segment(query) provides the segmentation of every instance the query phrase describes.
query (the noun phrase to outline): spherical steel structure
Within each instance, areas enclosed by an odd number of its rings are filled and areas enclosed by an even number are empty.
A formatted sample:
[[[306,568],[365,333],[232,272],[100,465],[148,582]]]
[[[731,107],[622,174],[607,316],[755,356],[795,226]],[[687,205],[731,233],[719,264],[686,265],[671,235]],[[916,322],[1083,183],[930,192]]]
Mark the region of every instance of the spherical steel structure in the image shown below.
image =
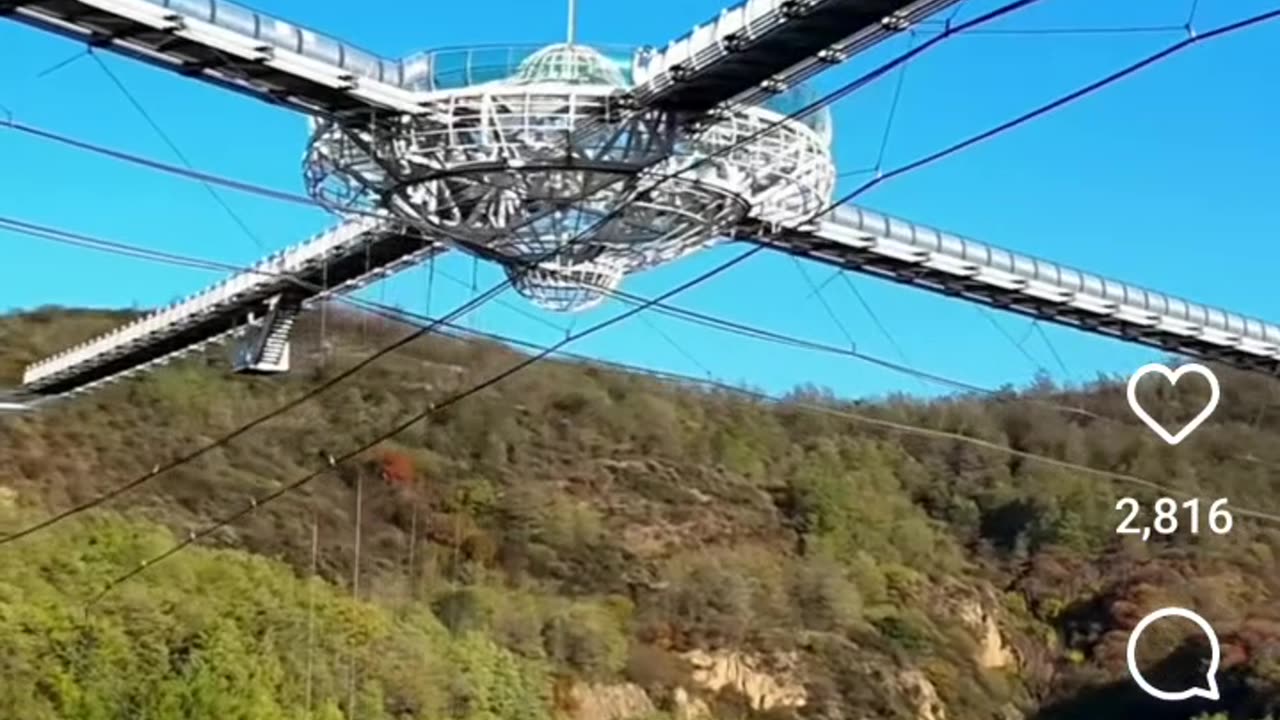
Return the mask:
[[[316,121],[304,166],[309,193],[331,206],[349,211],[384,210],[437,231],[467,251],[503,264],[518,291],[540,306],[560,311],[583,310],[603,300],[627,274],[666,263],[717,241],[747,215],[768,221],[786,221],[817,212],[830,198],[834,183],[828,117],[821,112],[803,120],[787,120],[785,114],[804,99],[798,91],[782,94],[768,105],[731,108],[695,125],[669,112],[630,109],[625,99],[637,53],[564,43],[536,48],[470,48],[430,51],[407,61],[408,86],[425,93],[421,114],[384,116],[368,113]]]

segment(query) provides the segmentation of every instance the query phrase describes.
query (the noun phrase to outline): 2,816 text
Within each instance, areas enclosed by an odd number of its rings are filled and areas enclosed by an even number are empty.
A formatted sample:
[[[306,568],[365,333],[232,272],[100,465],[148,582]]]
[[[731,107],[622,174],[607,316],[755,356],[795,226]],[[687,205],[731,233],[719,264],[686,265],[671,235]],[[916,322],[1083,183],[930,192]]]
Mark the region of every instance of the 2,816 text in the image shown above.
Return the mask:
[[[1228,534],[1233,525],[1233,518],[1227,507],[1228,501],[1225,497],[1215,501],[1209,506],[1202,522],[1202,502],[1198,499],[1191,499],[1180,504],[1174,499],[1165,497],[1157,500],[1153,506],[1154,516],[1149,524],[1138,524],[1143,513],[1142,503],[1133,498],[1123,498],[1116,504],[1116,510],[1128,513],[1116,529],[1117,534],[1140,535],[1144,542],[1148,540],[1153,532],[1163,535],[1171,535],[1178,531],[1182,520],[1185,516],[1187,531],[1194,535],[1201,532],[1202,525],[1207,527],[1210,532],[1220,535]]]

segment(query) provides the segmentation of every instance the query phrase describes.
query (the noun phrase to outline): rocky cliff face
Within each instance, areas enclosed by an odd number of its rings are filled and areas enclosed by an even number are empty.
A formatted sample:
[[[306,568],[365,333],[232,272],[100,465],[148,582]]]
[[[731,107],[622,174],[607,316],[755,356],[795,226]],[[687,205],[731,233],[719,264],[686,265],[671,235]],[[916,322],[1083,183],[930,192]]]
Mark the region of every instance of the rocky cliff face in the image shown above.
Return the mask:
[[[797,708],[806,705],[807,693],[802,683],[795,677],[799,659],[795,653],[786,653],[767,658],[734,651],[710,651],[696,650],[683,654],[684,659],[693,667],[692,679],[700,689],[714,694],[728,687],[746,697],[751,707],[757,710],[771,710],[777,708]]]
[[[922,671],[915,669],[908,669],[898,673],[896,679],[902,693],[911,705],[916,720],[947,720],[948,714],[936,687]]]
[[[575,683],[569,690],[567,720],[633,720],[654,714],[656,710],[654,703],[642,688],[632,683],[614,684],[588,683]]]
[[[974,660],[984,669],[1003,669],[1015,667],[1017,661],[1015,653],[1005,640],[995,614],[990,608],[976,599],[960,603],[958,616],[965,626],[976,635],[978,642]]]
[[[566,720],[636,720],[653,715],[662,704],[676,720],[707,720],[715,715],[706,699],[727,690],[740,694],[751,709],[761,711],[802,708],[807,702],[807,692],[798,677],[799,658],[794,652],[767,657],[731,650],[694,650],[681,654],[691,669],[689,687],[678,686],[654,699],[636,684],[574,683],[568,692]]]

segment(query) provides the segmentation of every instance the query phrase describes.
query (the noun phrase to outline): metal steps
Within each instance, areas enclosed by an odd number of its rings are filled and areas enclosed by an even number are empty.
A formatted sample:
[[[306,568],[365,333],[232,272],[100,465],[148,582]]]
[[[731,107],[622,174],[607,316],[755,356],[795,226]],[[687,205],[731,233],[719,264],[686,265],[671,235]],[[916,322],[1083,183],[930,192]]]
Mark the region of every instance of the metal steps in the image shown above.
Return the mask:
[[[243,374],[276,374],[286,372],[290,369],[289,346],[289,336],[301,307],[298,296],[280,295],[269,302],[271,309],[267,316],[261,320],[252,320],[247,325],[233,357],[233,365],[236,372]]]

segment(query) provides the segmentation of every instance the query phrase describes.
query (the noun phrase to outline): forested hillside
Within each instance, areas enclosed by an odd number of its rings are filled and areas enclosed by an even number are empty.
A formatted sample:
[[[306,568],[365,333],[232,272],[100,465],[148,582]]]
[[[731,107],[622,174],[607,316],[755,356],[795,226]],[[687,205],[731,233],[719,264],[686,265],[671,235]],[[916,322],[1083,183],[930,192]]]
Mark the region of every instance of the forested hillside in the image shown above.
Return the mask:
[[[1131,418],[1120,383],[1104,378],[1085,388],[1034,387],[924,401],[904,397],[853,401],[803,387],[781,403],[579,363],[544,362],[453,406],[114,586],[112,582],[196,531],[301,477],[454,392],[516,362],[522,356],[498,345],[432,336],[376,363],[327,393],[100,507],[0,548],[0,715],[17,719],[280,719],[641,720],[710,718],[1187,720],[1202,714],[1256,720],[1280,708],[1280,528],[1245,511],[1280,511],[1280,386],[1264,378],[1220,369],[1224,397],[1214,418],[1182,445],[1170,448]],[[0,536],[97,496],[226,433],[325,380],[407,329],[330,310],[323,339],[310,321],[296,330],[293,373],[279,377],[231,377],[219,355],[187,361],[35,414],[0,417]],[[1155,703],[1134,689],[1123,664],[1128,631],[1148,611],[1172,603],[1194,608],[1213,623],[1223,641],[1222,703]],[[1132,495],[1146,506],[1165,493],[1134,481],[1147,480],[1207,502],[1228,497],[1236,518],[1229,535],[1177,533],[1144,541],[1116,534],[1118,498]],[[119,323],[126,314],[45,310],[0,316],[0,387],[16,383],[23,363]],[[1144,637],[1142,655],[1159,665],[1152,677],[1195,676],[1201,654],[1194,635],[1168,627]],[[1190,415],[1199,398],[1181,388],[1160,398],[1169,417]],[[1114,473],[1091,474],[1035,455]]]

